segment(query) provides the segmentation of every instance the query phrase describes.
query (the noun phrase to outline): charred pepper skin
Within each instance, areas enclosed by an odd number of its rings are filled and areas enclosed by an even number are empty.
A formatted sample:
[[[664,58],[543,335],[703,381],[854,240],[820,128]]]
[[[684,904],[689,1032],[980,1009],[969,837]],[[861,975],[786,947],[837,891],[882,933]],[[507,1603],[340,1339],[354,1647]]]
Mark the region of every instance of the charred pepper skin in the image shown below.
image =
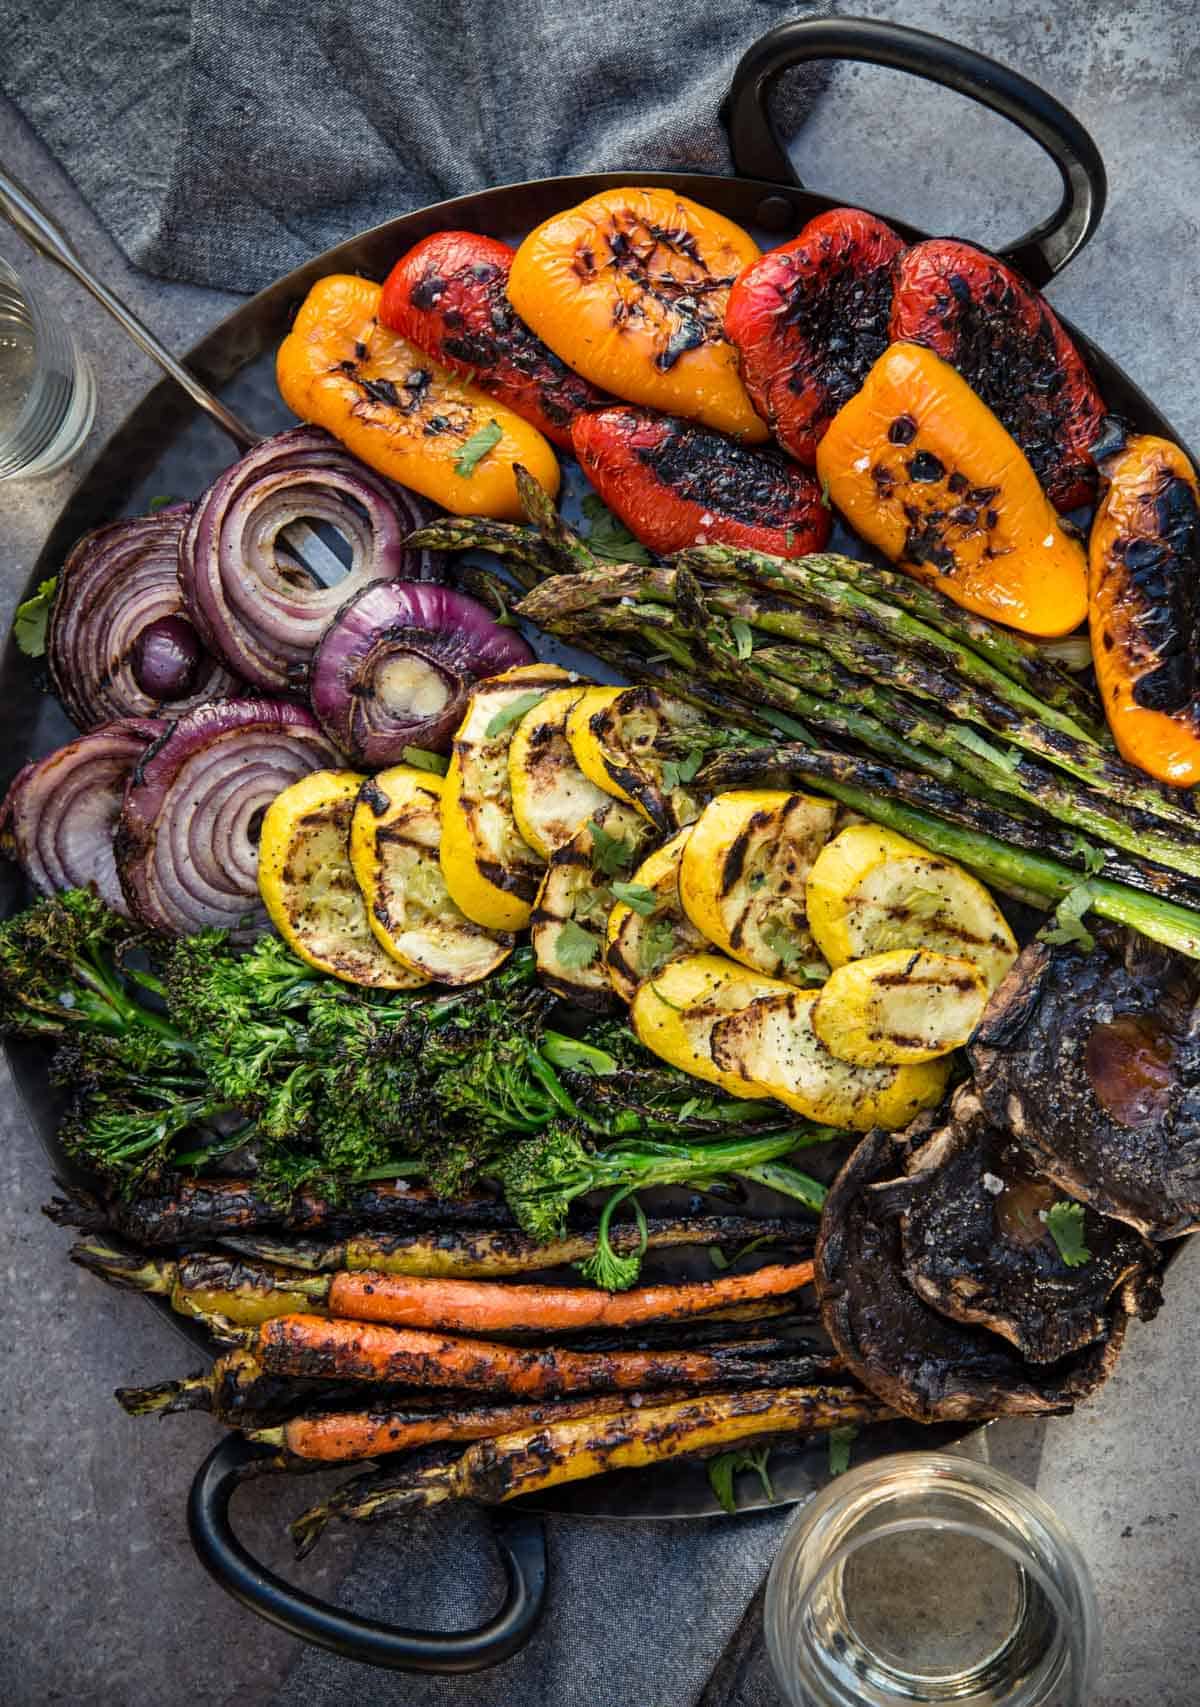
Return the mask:
[[[838,208],[816,216],[792,241],[770,251],[743,272],[732,289],[725,319],[726,334],[738,349],[743,381],[756,408],[784,449],[799,462],[814,466],[817,446],[834,415],[859,387],[888,342],[894,272],[906,244],[884,221],[856,209]]]
[[[890,325],[891,340],[924,345],[955,367],[1000,420],[1023,450],[1055,508],[1062,513],[1094,501],[1098,474],[1090,451],[1100,434],[1106,408],[1080,354],[1045,300],[1006,264],[964,242],[938,238],[912,246],[898,262]]]
[[[610,397],[571,370],[522,320],[508,299],[507,287],[514,251],[496,239],[468,232],[438,232],[418,243],[396,263],[384,284],[380,315],[383,324],[400,333],[426,353],[501,400],[561,448],[571,450],[571,421],[582,411],[603,406]]]
[[[752,447],[693,422],[632,407],[615,407],[578,417],[572,430],[572,445],[586,475],[606,503],[641,543],[662,556],[706,541],[762,551],[785,557],[798,557],[822,549],[828,540],[832,518],[814,478],[774,450]]]
[[[1187,788],[1200,782],[1200,483],[1187,457],[1176,445],[1155,436],[1137,435],[1103,463],[1106,488],[1095,517],[1089,543],[1089,618],[1097,681],[1115,741],[1124,758],[1164,782]]]

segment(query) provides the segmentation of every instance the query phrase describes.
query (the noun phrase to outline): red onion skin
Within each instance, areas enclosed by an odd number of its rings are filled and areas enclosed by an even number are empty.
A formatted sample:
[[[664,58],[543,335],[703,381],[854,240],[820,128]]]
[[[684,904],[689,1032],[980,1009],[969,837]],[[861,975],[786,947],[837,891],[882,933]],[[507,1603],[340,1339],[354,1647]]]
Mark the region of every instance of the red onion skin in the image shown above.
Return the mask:
[[[130,912],[117,875],[112,838],[120,814],[129,777],[154,741],[164,734],[169,725],[159,719],[118,719],[87,733],[44,758],[27,764],[13,781],[0,813],[5,840],[35,889],[46,895],[77,887],[92,887],[111,908],[127,916]]]
[[[401,761],[406,745],[447,752],[475,681],[534,659],[532,650],[516,630],[499,624],[479,600],[442,585],[383,580],[368,584],[344,604],[326,630],[315,653],[309,675],[309,701],[325,733],[351,761],[373,770]],[[393,714],[372,690],[372,668],[385,658],[403,653],[420,657],[446,680],[449,691],[445,706],[429,717],[406,719],[401,712]]]
[[[80,728],[89,729],[123,716],[154,716],[162,710],[162,701],[139,675],[138,662],[148,633],[171,621],[196,655],[185,690],[173,693],[171,709],[176,713],[237,691],[237,683],[218,658],[206,651],[183,611],[177,576],[179,543],[191,506],[179,503],[145,516],[114,523],[83,536],[71,551],[60,572],[47,633],[47,661],[53,685],[69,716]]]
[[[140,763],[127,789],[115,840],[117,872],[131,914],[151,929],[182,936],[213,925],[228,929],[234,942],[248,942],[267,927],[258,891],[256,829],[262,813],[279,792],[309,772],[339,762],[309,710],[292,703],[239,699],[202,706],[178,721]]]
[[[430,574],[440,566],[441,555],[409,550],[404,539],[435,513],[425,500],[387,481],[357,461],[324,429],[304,425],[264,440],[218,477],[196,506],[180,545],[179,576],[185,605],[205,641],[242,680],[268,694],[285,695],[293,690],[296,667],[307,665],[327,624],[353,591],[375,579]],[[334,586],[317,588],[279,564],[274,549],[276,537],[289,521],[304,518],[329,521],[349,538],[355,555],[349,574]]]

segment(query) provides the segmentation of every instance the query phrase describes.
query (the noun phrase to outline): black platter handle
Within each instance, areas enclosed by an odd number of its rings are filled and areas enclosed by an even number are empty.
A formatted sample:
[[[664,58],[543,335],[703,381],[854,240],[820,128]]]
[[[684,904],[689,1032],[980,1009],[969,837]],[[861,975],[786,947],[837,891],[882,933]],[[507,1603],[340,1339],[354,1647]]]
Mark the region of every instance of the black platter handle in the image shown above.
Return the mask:
[[[788,67],[817,60],[846,59],[901,70],[967,95],[1015,123],[1050,155],[1062,175],[1063,195],[1056,212],[999,254],[1039,288],[1056,275],[1086,245],[1099,223],[1107,196],[1106,172],[1099,152],[1089,133],[1067,108],[1032,81],[994,60],[942,37],[887,21],[830,17],[798,20],[782,24],[760,38],[741,59],[721,111],[729,133],[735,172],[741,176],[801,187],[767,109],[771,86]]]
[[[213,1450],[194,1478],[188,1504],[188,1525],[192,1544],[201,1562],[223,1588],[246,1607],[296,1637],[354,1661],[402,1671],[442,1674],[480,1672],[509,1658],[528,1641],[540,1618],[548,1580],[544,1526],[541,1519],[525,1512],[499,1512],[494,1519],[496,1539],[507,1580],[504,1603],[494,1616],[473,1630],[448,1633],[405,1629],[362,1617],[322,1601],[276,1576],[250,1554],[232,1529],[229,1507],[236,1489],[270,1451],[231,1433]]]

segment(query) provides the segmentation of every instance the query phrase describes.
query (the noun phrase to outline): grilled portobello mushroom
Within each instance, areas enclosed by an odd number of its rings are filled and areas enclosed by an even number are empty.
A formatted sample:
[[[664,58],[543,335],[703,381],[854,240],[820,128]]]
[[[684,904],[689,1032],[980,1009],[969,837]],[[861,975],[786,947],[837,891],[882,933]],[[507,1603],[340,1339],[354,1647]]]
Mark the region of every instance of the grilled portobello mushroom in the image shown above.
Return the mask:
[[[1194,963],[1129,932],[1103,932],[1094,948],[1033,942],[1024,949],[994,995],[969,1051],[979,1095],[992,1122],[1008,1131],[1034,1167],[1068,1195],[1161,1241],[1200,1229],[1200,976]]]
[[[851,1374],[904,1416],[919,1422],[982,1420],[1008,1414],[1064,1413],[1100,1386],[1117,1362],[1126,1319],[1118,1303],[1107,1338],[1055,1363],[1027,1364],[1007,1341],[981,1328],[951,1320],[930,1307],[910,1285],[905,1273],[900,1220],[918,1188],[906,1177],[895,1177],[904,1160],[905,1145],[890,1134],[875,1130],[864,1138],[841,1170],[826,1199],[815,1255],[815,1281],[823,1324]]]
[[[917,1293],[944,1316],[985,1327],[1009,1341],[1032,1363],[1050,1363],[1107,1337],[1115,1321],[1127,1315],[1151,1319],[1161,1303],[1158,1252],[1132,1229],[1079,1205],[1086,1259],[1069,1266],[1042,1217],[1063,1196],[1057,1186],[1033,1169],[1011,1137],[991,1124],[973,1087],[964,1084],[952,1100],[949,1120],[909,1158],[907,1206],[899,1219],[906,1277]]]

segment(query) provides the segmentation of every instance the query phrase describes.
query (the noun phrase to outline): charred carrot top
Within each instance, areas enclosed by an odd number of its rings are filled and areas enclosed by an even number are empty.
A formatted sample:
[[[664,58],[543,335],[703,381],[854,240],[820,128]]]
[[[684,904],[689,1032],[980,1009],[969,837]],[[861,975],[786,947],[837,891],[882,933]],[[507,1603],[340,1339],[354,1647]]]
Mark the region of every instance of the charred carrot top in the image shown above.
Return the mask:
[[[588,1288],[532,1284],[520,1285],[396,1276],[374,1273],[340,1272],[331,1278],[327,1306],[334,1316],[469,1333],[545,1332],[598,1327],[625,1327],[702,1315],[709,1311],[790,1293],[812,1282],[812,1261],[767,1266],[756,1271],[692,1283],[647,1286],[623,1293],[607,1293]]]
[[[222,1337],[247,1346],[272,1373],[321,1379],[396,1383],[551,1398],[562,1394],[636,1390],[680,1385],[743,1386],[761,1382],[773,1362],[737,1346],[675,1351],[574,1352],[557,1348],[522,1348],[407,1329],[305,1315],[294,1315],[271,1320],[256,1328],[232,1329],[215,1323]]]

